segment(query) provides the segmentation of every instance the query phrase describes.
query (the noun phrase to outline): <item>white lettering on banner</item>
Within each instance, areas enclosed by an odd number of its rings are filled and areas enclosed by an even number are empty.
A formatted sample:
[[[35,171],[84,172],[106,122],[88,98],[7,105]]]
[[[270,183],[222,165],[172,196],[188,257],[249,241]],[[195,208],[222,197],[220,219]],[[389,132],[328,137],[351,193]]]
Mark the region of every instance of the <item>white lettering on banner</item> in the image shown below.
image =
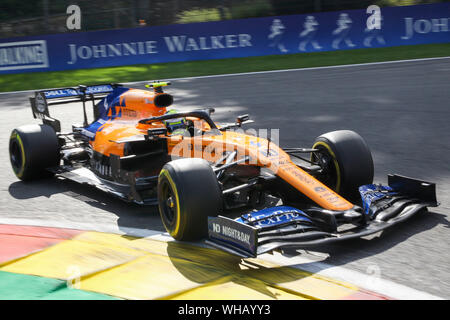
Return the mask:
[[[33,68],[48,68],[48,60],[46,42],[45,40],[36,40],[34,41],[11,42],[0,44],[0,70],[32,69]]]
[[[194,51],[201,50],[220,49],[246,47],[252,47],[251,39],[251,35],[247,34],[229,34],[227,35],[219,35],[207,37],[200,37],[196,38],[188,37],[184,35],[180,35],[164,37],[164,41],[170,53],[177,52]]]
[[[192,38],[188,38],[186,47],[186,51],[188,51],[195,50],[195,51],[199,50],[199,46],[198,48],[196,41]]]
[[[78,48],[76,44],[69,44],[70,61],[67,61],[68,64],[75,64],[79,58],[80,59],[85,60],[95,58],[104,58],[111,57],[137,55],[152,54],[159,53],[156,49],[156,41],[145,41],[141,42],[122,43],[112,44],[107,44],[87,46],[79,46]]]
[[[211,45],[212,49],[221,49],[225,48],[222,42],[221,41],[223,37],[224,36],[211,36]]]
[[[226,47],[229,48],[235,48],[238,46],[234,43],[236,43],[236,35],[227,35],[225,36],[226,40]]]
[[[164,37],[164,39],[168,48],[168,49],[170,52],[179,51],[184,51],[184,45],[186,37],[184,36],[173,36],[171,37]]]
[[[426,34],[432,32],[449,32],[449,22],[450,18],[437,18],[429,20],[425,19],[419,19],[414,21],[414,18],[410,17],[404,18],[405,22],[405,35],[400,38],[406,40],[412,39],[415,33],[422,34]]]
[[[120,44],[115,45],[111,44],[108,44],[107,46],[110,51],[109,56],[110,57],[118,56],[122,56],[121,47],[120,49]]]
[[[212,47],[208,47],[206,42],[206,38],[204,37],[199,37],[200,47],[201,50],[210,50],[211,48]]]
[[[156,48],[156,43],[158,42],[154,41],[146,41],[145,44],[146,52],[150,54],[152,54],[157,53]]]
[[[90,59],[92,56],[92,49],[90,47],[86,46],[82,46],[78,48],[77,52],[79,57],[83,59]]]
[[[137,54],[136,47],[136,43],[130,43],[132,44],[124,43],[123,46],[123,51],[124,55],[135,55]]]
[[[435,32],[448,32],[449,30],[449,22],[450,18],[444,18],[440,19],[433,19],[431,20],[432,26],[432,31]]]
[[[158,53],[157,46],[157,41],[153,40],[145,41],[125,43],[86,45],[68,44],[69,49],[70,59],[66,64],[75,64],[79,59],[83,60],[113,57],[132,56],[139,55],[154,54]],[[184,35],[177,35],[164,37],[164,41],[168,50],[170,53],[196,51],[226,49],[249,47],[253,46],[251,42],[251,34],[228,34],[226,35],[218,35],[206,37],[202,36],[197,38]]]
[[[98,45],[94,45],[92,46],[93,56],[96,58],[103,57],[107,57],[106,48],[106,46],[105,45],[101,45],[97,46]]]

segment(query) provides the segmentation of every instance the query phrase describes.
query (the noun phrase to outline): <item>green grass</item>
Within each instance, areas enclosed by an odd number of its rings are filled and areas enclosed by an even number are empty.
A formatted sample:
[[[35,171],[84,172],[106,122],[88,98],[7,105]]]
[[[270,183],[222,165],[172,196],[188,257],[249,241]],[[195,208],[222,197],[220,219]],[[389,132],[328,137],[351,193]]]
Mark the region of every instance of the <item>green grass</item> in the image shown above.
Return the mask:
[[[6,92],[13,91],[71,86],[83,84],[108,83],[177,78],[184,77],[247,72],[312,67],[350,64],[397,60],[446,56],[450,56],[450,43],[442,44],[423,45],[382,48],[348,50],[327,52],[307,53],[228,59],[183,62],[165,63],[150,65],[137,65],[91,69],[51,72],[42,72],[18,74],[0,75],[0,91]]]
[[[209,9],[194,9],[186,11],[183,12],[179,14],[176,23],[182,24],[189,23],[203,22],[214,21],[220,21],[221,19],[220,13],[218,9],[216,8],[211,8]]]

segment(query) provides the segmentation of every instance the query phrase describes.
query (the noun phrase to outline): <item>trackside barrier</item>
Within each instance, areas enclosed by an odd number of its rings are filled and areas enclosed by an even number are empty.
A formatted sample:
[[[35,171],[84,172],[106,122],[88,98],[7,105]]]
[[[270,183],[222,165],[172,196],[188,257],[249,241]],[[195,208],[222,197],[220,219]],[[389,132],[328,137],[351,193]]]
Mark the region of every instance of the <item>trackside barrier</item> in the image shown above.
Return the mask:
[[[81,32],[14,38],[0,39],[0,73],[15,73],[64,70],[142,64],[153,64],[167,62],[230,58],[351,49],[450,42],[450,2],[435,4],[383,8],[379,11],[373,8],[366,10],[354,10],[224,21],[134,28],[128,29],[88,32]]]

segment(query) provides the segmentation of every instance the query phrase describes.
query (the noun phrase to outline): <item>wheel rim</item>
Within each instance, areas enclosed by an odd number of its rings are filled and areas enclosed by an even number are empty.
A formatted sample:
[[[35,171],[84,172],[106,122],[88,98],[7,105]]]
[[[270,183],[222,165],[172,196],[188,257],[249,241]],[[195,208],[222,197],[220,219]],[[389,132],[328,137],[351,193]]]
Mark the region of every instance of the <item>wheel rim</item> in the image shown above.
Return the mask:
[[[322,168],[322,173],[317,175],[317,179],[332,189],[338,192],[337,188],[338,186],[338,169],[335,164],[333,157],[329,153],[327,149],[321,146],[314,147],[320,151],[314,152],[311,157],[312,161],[318,165]]]
[[[23,159],[22,152],[21,148],[18,143],[17,140],[12,140],[10,144],[10,159],[13,169],[16,173],[20,171],[23,165]]]
[[[178,211],[176,200],[176,196],[170,184],[167,180],[164,180],[161,186],[160,203],[162,214],[164,218],[169,225],[169,226],[173,226],[175,224],[177,209]]]

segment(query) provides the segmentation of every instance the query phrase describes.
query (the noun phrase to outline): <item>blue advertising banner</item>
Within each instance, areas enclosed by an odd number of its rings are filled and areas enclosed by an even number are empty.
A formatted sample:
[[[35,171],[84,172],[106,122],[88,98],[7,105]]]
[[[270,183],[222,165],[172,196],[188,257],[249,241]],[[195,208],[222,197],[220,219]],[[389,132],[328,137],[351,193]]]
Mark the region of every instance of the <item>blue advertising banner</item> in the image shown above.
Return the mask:
[[[372,6],[365,10],[354,10],[224,21],[115,30],[71,33],[4,39],[0,39],[0,73],[14,73],[63,70],[182,61],[215,59],[325,51],[421,44],[450,42],[450,3],[444,3],[412,6],[379,8]]]

